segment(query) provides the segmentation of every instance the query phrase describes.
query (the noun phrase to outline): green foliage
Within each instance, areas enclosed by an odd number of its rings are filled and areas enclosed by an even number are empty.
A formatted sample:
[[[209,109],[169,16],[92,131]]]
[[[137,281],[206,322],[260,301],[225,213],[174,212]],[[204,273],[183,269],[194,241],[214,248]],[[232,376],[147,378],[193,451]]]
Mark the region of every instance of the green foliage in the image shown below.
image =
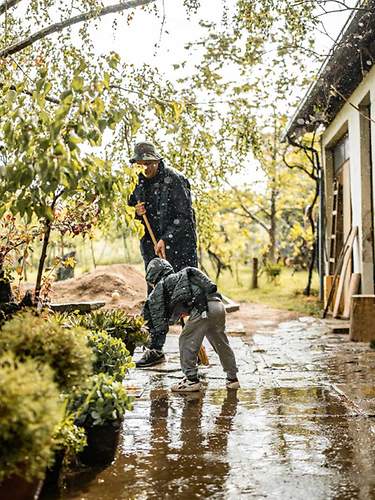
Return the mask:
[[[11,350],[19,359],[24,359],[30,356],[41,365],[47,363],[54,371],[54,378],[59,387],[64,391],[69,390],[76,385],[81,385],[92,372],[93,352],[87,344],[87,332],[83,329],[78,327],[69,329],[63,328],[52,320],[47,321],[45,317],[36,315],[31,312],[23,312],[15,316],[9,321],[5,323],[0,332],[0,354]]]
[[[132,409],[132,398],[128,396],[125,388],[121,382],[117,381],[112,377],[106,374],[102,373],[91,377],[85,387],[76,392],[72,398],[71,407],[75,414],[75,420],[78,425],[87,426],[94,426],[107,424],[113,422],[117,422],[122,419],[126,411]]]
[[[133,347],[137,345],[146,345],[149,339],[149,335],[143,317],[139,315],[130,315],[119,309],[107,310],[101,309],[85,315],[72,316],[70,320],[71,324],[83,327],[93,331],[99,331],[104,330],[111,336],[122,340],[126,346]]]
[[[4,84],[0,89],[0,138],[5,176],[3,186],[0,179],[0,198],[16,213],[41,217],[55,223],[54,230],[68,225],[73,234],[82,230],[82,220],[67,224],[57,220],[54,199],[65,206],[82,198],[87,205],[98,196],[99,222],[108,227],[110,218],[116,225],[130,227],[140,235],[143,229],[133,220],[134,211],[126,206],[126,198],[134,186],[136,171],[126,167],[132,145],[141,136],[156,142],[169,164],[186,174],[191,181],[201,243],[227,264],[236,253],[228,242],[235,227],[219,231],[211,216],[212,206],[206,201],[209,189],[218,189],[245,165],[257,168],[254,158],[266,157],[270,149],[269,130],[274,111],[285,110],[285,104],[294,98],[291,89],[300,87],[307,79],[305,60],[313,54],[313,31],[317,24],[314,2],[291,3],[286,0],[270,0],[259,2],[237,1],[220,3],[221,14],[219,23],[209,23],[201,18],[201,27],[206,30],[204,38],[196,43],[193,39],[189,50],[196,44],[202,60],[183,78],[185,63],[174,64],[178,87],[150,66],[125,64],[115,52],[94,58],[94,30],[90,29],[97,16],[82,24],[76,34],[81,44],[63,31],[34,44],[32,52],[27,49],[1,60]],[[279,241],[287,254],[296,252],[291,248],[290,221],[298,218],[297,224],[302,224],[300,209],[293,211],[293,197],[284,203],[279,194],[286,189],[284,179],[272,175],[272,168],[279,165],[283,148],[277,143],[279,154],[269,169],[266,193],[251,189],[251,193],[244,193],[245,204],[260,223],[255,231],[253,219],[246,229],[258,247],[269,248],[267,234],[273,248]],[[4,29],[0,39],[0,49],[26,37],[38,26],[45,27],[57,20],[69,18],[71,10],[65,0],[47,1],[26,4],[25,11],[10,8],[0,21]],[[81,0],[81,11],[94,10],[100,15],[101,3],[96,0]],[[181,0],[189,12],[197,12],[199,0]],[[250,250],[242,234],[241,243],[241,260]],[[269,216],[271,199],[276,202],[276,212]],[[271,227],[270,218],[278,222],[277,236]],[[309,233],[299,242],[304,247],[309,246]],[[103,134],[111,139],[103,144]],[[91,221],[85,221],[85,227],[91,226]]]
[[[6,279],[12,279],[12,273],[16,272],[21,278],[23,270],[23,266],[28,256],[30,247],[34,239],[38,234],[36,227],[29,227],[24,224],[18,224],[16,217],[8,213],[1,217],[0,218],[0,267],[4,272]]]
[[[122,110],[114,109],[111,104],[103,100],[102,95],[105,84],[98,75],[89,82],[76,74],[59,98],[58,104],[52,105],[47,101],[52,85],[47,76],[47,70],[41,69],[38,75],[37,86],[31,97],[27,97],[22,91],[22,84],[17,91],[12,88],[3,86],[0,95],[0,111],[2,118],[0,126],[0,138],[6,152],[6,162],[1,172],[0,185],[0,194],[4,208],[7,204],[13,213],[27,216],[30,221],[33,215],[53,220],[56,200],[60,203],[71,200],[72,195],[80,194],[80,202],[85,201],[89,203],[95,200],[100,211],[110,213],[109,207],[113,210],[123,193],[131,187],[132,172],[123,168],[114,170],[110,161],[106,161],[92,152],[95,146],[100,146],[104,130],[116,126],[123,117]]]
[[[125,376],[129,368],[133,367],[134,365],[124,343],[121,339],[112,337],[105,331],[91,331],[88,336],[88,344],[93,351],[95,356],[94,366],[93,364],[94,373],[105,373],[112,376],[116,380],[121,381]]]
[[[264,264],[263,268],[268,279],[271,283],[277,283],[279,277],[282,271],[282,267],[281,264],[271,262],[268,261]]]
[[[55,451],[64,451],[64,459],[65,463],[69,463],[77,454],[83,450],[87,443],[85,429],[74,424],[74,415],[71,413],[64,417],[55,430],[53,438]]]
[[[53,372],[48,366],[26,358],[21,363],[11,353],[3,355],[0,359],[0,451],[0,482],[5,478],[15,474],[19,475],[28,480],[35,478],[42,478],[53,456],[53,433],[63,416],[63,406],[59,398],[59,392],[53,380]]]

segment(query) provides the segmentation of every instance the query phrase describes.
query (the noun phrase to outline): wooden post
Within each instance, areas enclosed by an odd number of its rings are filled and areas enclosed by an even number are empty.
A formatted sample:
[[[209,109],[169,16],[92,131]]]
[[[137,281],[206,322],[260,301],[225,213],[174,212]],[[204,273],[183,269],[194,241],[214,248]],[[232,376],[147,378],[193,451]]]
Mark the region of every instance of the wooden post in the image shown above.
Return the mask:
[[[342,319],[349,319],[350,315],[351,301],[351,297],[354,295],[358,294],[360,290],[361,274],[359,273],[353,273],[350,280],[349,291],[346,297],[345,296],[344,309],[342,316]]]
[[[351,301],[350,326],[350,340],[364,342],[369,342],[375,339],[375,295],[353,295]]]
[[[258,258],[254,257],[252,260],[252,279],[251,288],[254,289],[258,288]]]
[[[331,293],[332,288],[334,285],[334,275],[325,275],[324,278],[324,308],[326,308],[328,304],[329,297]],[[334,290],[328,309],[328,311],[332,312],[333,310],[333,305],[335,301],[336,293]],[[338,283],[338,277],[335,284],[336,288]]]
[[[359,119],[360,123],[360,169],[361,191],[361,216],[362,222],[359,227],[359,244],[361,251],[361,269],[362,273],[361,286],[361,292],[365,295],[374,294],[374,238],[373,233],[374,229],[373,220],[374,215],[373,210],[373,180],[371,154],[371,133],[370,98],[368,94],[360,105]]]

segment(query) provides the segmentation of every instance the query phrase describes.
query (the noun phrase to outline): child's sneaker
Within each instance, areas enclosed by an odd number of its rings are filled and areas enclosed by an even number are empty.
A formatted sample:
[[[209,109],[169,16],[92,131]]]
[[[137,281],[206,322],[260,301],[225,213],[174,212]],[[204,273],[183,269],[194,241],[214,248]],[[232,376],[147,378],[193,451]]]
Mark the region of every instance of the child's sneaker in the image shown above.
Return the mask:
[[[201,389],[201,384],[199,380],[190,380],[186,378],[184,378],[179,382],[171,387],[172,392],[177,392],[184,393],[200,391]]]
[[[227,379],[226,382],[226,388],[229,389],[238,389],[240,388],[240,384],[237,378],[235,379]]]
[[[153,366],[165,362],[165,357],[164,352],[153,349],[147,349],[143,356],[137,361],[136,362],[136,367],[139,368],[144,368]]]

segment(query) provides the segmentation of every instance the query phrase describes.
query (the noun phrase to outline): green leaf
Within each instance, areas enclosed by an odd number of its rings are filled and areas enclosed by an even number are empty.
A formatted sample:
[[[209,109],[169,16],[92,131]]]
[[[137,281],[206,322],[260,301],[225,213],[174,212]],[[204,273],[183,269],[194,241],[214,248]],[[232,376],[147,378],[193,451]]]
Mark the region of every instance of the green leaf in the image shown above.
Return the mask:
[[[84,85],[84,80],[83,78],[79,76],[75,76],[72,81],[72,83],[71,85],[74,90],[79,93],[82,92]]]

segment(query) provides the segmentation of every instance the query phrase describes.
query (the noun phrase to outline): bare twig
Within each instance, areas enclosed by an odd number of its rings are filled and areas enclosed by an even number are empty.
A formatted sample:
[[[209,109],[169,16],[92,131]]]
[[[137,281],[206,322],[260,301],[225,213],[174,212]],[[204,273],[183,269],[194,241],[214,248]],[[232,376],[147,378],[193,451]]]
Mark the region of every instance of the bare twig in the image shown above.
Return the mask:
[[[163,33],[164,29],[165,22],[166,18],[165,4],[165,0],[162,0],[162,8],[163,12],[161,25],[160,30],[159,41],[156,45],[156,48],[160,47]]]
[[[269,234],[270,230],[265,223],[250,211],[243,202],[242,198],[239,191],[235,186],[231,186],[231,187],[235,193],[239,204],[241,208],[248,217],[254,222],[258,224]]]
[[[374,120],[371,116],[367,115],[361,111],[360,107],[354,104],[345,97],[337,88],[332,85],[331,86],[332,90],[340,97],[349,105],[355,109],[361,116],[370,121],[373,123],[375,123],[375,118]]]

